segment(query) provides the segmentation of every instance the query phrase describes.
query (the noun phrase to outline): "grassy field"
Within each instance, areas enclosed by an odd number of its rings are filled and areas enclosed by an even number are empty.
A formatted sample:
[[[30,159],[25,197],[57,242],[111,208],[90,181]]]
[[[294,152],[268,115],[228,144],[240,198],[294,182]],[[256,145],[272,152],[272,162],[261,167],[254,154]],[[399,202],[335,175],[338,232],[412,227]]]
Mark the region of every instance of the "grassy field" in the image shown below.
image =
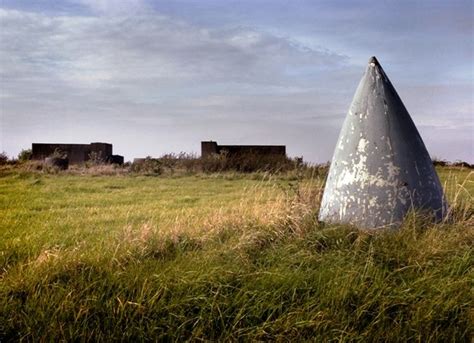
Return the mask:
[[[291,175],[243,174],[232,173],[168,177],[71,175],[65,172],[55,175],[6,169],[0,172],[0,342],[22,339],[26,341],[71,341],[150,340],[181,341],[185,340],[370,341],[470,342],[473,336],[474,309],[472,300],[474,281],[474,175],[467,170],[444,168],[438,170],[452,207],[449,221],[433,225],[415,214],[410,214],[400,231],[371,234],[345,226],[325,225],[315,221],[324,180],[317,178],[299,178]]]

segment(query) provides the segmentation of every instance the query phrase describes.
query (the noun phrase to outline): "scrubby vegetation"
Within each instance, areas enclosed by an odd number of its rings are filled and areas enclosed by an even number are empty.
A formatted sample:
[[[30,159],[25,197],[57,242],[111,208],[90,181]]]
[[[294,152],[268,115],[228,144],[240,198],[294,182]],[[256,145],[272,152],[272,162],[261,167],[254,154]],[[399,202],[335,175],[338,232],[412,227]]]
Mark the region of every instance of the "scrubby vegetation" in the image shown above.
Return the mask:
[[[0,157],[0,165],[8,165],[17,170],[50,173],[56,173],[61,170],[69,169],[70,174],[102,174],[106,175],[115,174],[134,174],[151,176],[168,175],[190,175],[198,173],[218,173],[227,172],[250,173],[260,172],[273,173],[286,173],[292,171],[304,172],[308,174],[327,169],[327,165],[320,165],[314,166],[304,162],[302,158],[288,158],[284,156],[271,155],[243,154],[236,156],[229,156],[225,153],[212,155],[204,158],[192,154],[182,153],[176,154],[172,153],[156,158],[149,156],[143,159],[136,159],[133,163],[129,162],[122,165],[112,164],[106,161],[100,153],[93,152],[89,154],[88,159],[84,164],[74,164],[70,165],[67,154],[59,150],[55,150],[53,154],[41,161],[31,159],[31,150],[23,150],[18,156],[17,160],[9,158],[4,152]]]
[[[0,165],[6,165],[8,162],[8,156],[5,152],[1,152],[3,153],[0,153]]]
[[[32,155],[32,149],[23,149],[18,155],[18,161],[22,162],[26,162],[30,160]]]
[[[328,170],[328,164],[314,165],[304,162],[302,158],[291,158],[273,155],[264,156],[252,154],[245,154],[237,156],[227,156],[227,154],[216,154],[203,158],[188,153],[172,154],[166,154],[158,158],[148,157],[136,160],[132,163],[128,162],[122,165],[111,164],[106,161],[98,153],[90,153],[88,161],[83,164],[69,164],[66,154],[57,151],[43,161],[34,161],[23,159],[6,162],[14,171],[39,172],[47,174],[54,174],[67,169],[67,174],[82,175],[120,175],[171,176],[187,176],[199,174],[231,173],[258,174],[264,173],[294,175],[309,177],[325,177]]]
[[[434,159],[433,157],[433,164],[436,166],[444,167],[448,166],[453,167],[459,167],[463,168],[474,169],[474,164],[471,164],[467,162],[459,160],[457,160],[453,162],[441,159],[435,157]]]
[[[263,172],[278,173],[282,173],[294,170],[308,170],[314,168],[307,163],[303,162],[303,158],[288,158],[284,156],[274,155],[262,155],[250,153],[229,156],[226,152],[218,154],[213,154],[204,158],[190,154],[183,153],[177,154],[166,154],[158,158],[148,157],[142,160],[136,162],[131,165],[131,171],[137,173],[144,173],[148,175],[174,174],[211,173],[227,172],[230,171],[242,173]]]
[[[41,341],[182,340],[373,341],[471,342],[473,324],[474,232],[473,173],[461,168],[438,168],[451,205],[450,216],[442,223],[433,224],[415,213],[410,214],[400,230],[374,233],[360,231],[351,227],[318,223],[316,217],[325,176],[324,169],[296,169],[277,174],[225,172],[214,173],[163,171],[158,178],[131,172],[81,174],[86,169],[49,172],[25,168],[3,167],[0,177],[0,341]]]

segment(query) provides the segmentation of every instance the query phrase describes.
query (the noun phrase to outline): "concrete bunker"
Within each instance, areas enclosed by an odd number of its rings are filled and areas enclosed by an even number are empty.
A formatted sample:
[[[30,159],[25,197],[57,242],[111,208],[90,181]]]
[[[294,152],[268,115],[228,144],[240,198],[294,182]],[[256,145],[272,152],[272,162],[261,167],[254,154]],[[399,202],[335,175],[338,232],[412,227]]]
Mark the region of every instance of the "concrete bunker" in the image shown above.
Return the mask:
[[[69,164],[82,164],[94,158],[96,158],[106,163],[111,163],[120,165],[124,163],[124,158],[120,155],[114,155],[112,144],[99,142],[95,142],[88,144],[72,144],[50,143],[32,143],[32,160],[44,160],[57,152],[60,152],[66,155],[68,160]]]

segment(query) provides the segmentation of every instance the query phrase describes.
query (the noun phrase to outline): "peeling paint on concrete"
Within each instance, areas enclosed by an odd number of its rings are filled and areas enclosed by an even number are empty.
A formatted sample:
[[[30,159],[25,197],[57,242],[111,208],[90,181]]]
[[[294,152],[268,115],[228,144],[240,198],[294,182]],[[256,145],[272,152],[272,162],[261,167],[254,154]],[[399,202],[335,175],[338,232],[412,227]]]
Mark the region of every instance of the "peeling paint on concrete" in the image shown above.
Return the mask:
[[[430,210],[436,219],[440,219],[445,211],[445,204],[442,189],[428,153],[420,136],[411,118],[393,86],[375,57],[372,57],[358,87],[342,128],[330,169],[319,216],[320,221],[350,223],[363,228],[377,228],[398,225],[411,208]]]

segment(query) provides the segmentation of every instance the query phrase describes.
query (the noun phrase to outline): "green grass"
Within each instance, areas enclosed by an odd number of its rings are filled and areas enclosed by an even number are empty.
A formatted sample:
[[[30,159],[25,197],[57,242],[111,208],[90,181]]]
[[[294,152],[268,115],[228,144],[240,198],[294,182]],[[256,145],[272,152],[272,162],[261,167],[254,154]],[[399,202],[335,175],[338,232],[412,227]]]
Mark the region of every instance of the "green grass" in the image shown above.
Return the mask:
[[[474,316],[472,301],[474,281],[474,228],[473,211],[474,177],[465,170],[443,168],[438,170],[453,208],[450,221],[433,225],[416,214],[409,215],[400,231],[371,234],[346,226],[324,225],[316,221],[322,181],[280,176],[231,174],[200,175],[177,177],[109,176],[27,173],[9,170],[0,175],[0,341],[20,340],[33,341],[187,340],[370,341],[470,342]]]

